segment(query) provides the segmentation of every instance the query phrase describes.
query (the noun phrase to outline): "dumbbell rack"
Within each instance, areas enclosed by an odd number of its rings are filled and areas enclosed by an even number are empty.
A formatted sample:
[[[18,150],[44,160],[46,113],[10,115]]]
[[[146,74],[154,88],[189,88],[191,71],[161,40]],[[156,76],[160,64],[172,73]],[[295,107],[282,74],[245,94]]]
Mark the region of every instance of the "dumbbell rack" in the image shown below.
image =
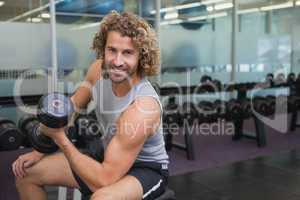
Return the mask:
[[[10,96],[4,97],[0,97],[0,105],[4,107],[15,106],[17,106],[15,99],[19,99],[20,100],[26,105],[36,105],[39,100],[40,99],[42,95],[30,95],[26,96],[22,96],[16,97]]]
[[[296,129],[296,128],[300,127],[300,124],[297,123],[298,119],[298,110],[294,110],[292,113],[290,125],[290,131],[295,131]]]
[[[193,135],[189,132],[191,130],[185,126],[184,127],[184,144],[178,143],[179,142],[174,142],[173,143],[172,138],[168,138],[169,141],[167,141],[171,146],[179,149],[182,150],[186,151],[186,155],[188,160],[195,160],[195,154],[193,141],[191,136]]]
[[[252,116],[255,126],[255,134],[252,134],[243,130],[244,119],[239,119],[234,121],[235,127],[235,133],[232,140],[238,140],[244,137],[244,138],[255,139],[257,142],[258,147],[262,147],[266,145],[266,137],[264,125],[256,116]],[[194,146],[190,131],[187,127],[183,127],[184,129],[184,144],[177,143],[172,141],[172,135],[168,134],[166,138],[166,143],[169,149],[173,147],[186,151],[187,159],[190,160],[194,160],[195,158]],[[211,91],[202,91],[196,86],[183,86],[179,88],[173,87],[159,88],[159,94],[162,96],[174,95],[179,93],[184,94],[191,94],[195,92],[198,93],[207,92]],[[238,93],[238,98],[244,98],[246,95],[246,91],[253,88],[255,85],[255,83],[251,83],[240,88],[235,85],[229,86],[223,86],[223,88],[227,88],[227,91],[231,91],[236,90]]]
[[[245,131],[244,128],[244,123],[245,119],[243,118],[237,119],[233,122],[235,126],[235,132],[232,138],[235,141],[239,140],[243,138],[252,139],[256,140],[257,144],[258,147],[262,147],[266,146],[266,138],[265,129],[264,125],[262,121],[258,119],[256,115],[252,115],[249,119],[253,119],[255,130],[254,132]],[[246,98],[247,94],[247,91],[252,89],[255,85],[255,83],[248,84],[250,85],[234,88],[237,90],[238,96],[237,94],[237,99],[242,99]]]
[[[244,128],[244,119],[242,118],[234,121],[235,128],[235,132],[232,138],[235,141],[242,139],[240,138],[245,138],[252,139],[256,140],[257,144],[258,147],[262,147],[266,146],[266,139],[265,128],[263,122],[256,117],[257,116],[252,116],[253,121],[255,126],[255,130],[254,133],[248,132],[243,130]]]
[[[172,147],[185,151],[186,151],[186,155],[188,160],[195,160],[195,155],[194,146],[192,138],[192,134],[190,134],[190,130],[188,127],[184,126],[183,128],[184,132],[184,144],[183,144],[176,142],[173,141],[173,138],[171,133],[167,133],[166,137],[166,141],[167,150],[171,150]],[[180,88],[180,91],[179,91],[177,87],[159,88],[159,94],[162,96],[166,96],[171,95],[178,94],[181,92],[183,94],[189,94],[193,92],[196,87],[196,86],[191,87],[185,86],[184,86]]]

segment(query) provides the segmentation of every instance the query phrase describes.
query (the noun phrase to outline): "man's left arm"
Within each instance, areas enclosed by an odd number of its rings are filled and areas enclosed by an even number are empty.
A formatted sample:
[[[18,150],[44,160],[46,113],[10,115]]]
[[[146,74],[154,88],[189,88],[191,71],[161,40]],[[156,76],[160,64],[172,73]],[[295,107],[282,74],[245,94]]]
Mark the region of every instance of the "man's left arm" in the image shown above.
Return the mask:
[[[155,132],[160,122],[160,107],[157,101],[152,97],[139,97],[123,112],[117,121],[117,127],[116,134],[109,144],[105,152],[104,161],[100,163],[85,155],[78,151],[76,147],[72,144],[64,134],[56,134],[54,139],[67,158],[71,167],[75,172],[89,187],[93,191],[116,182],[122,178],[128,171],[134,162],[143,145],[147,138]]]

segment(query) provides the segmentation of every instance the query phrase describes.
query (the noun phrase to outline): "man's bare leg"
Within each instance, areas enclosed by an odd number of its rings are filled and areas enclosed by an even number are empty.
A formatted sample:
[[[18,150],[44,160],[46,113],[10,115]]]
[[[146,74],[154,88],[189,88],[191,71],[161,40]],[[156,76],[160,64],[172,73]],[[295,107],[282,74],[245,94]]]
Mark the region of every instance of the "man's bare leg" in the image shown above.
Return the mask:
[[[138,180],[134,177],[129,175],[127,175],[119,181],[111,185],[97,190],[92,196],[90,200],[141,200],[143,196],[143,190],[142,186]]]
[[[45,189],[44,191],[44,186],[49,185],[65,186],[70,187],[79,188],[79,187],[72,173],[71,169],[67,160],[63,153],[57,153],[52,155],[46,156],[36,164],[26,170],[26,176],[23,178],[16,178],[16,186],[21,200],[47,200]]]

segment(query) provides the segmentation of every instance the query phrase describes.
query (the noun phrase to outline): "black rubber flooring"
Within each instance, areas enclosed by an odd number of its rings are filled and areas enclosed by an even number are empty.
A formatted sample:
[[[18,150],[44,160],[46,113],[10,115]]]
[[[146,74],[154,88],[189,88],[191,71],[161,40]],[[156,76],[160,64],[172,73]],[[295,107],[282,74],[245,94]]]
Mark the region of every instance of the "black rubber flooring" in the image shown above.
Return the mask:
[[[176,192],[176,199],[183,200],[267,200],[296,200],[300,199],[300,150],[293,150],[274,154],[272,156],[264,157],[260,157],[255,159],[238,162],[221,167],[213,168],[176,176],[171,176],[169,180],[169,187]]]

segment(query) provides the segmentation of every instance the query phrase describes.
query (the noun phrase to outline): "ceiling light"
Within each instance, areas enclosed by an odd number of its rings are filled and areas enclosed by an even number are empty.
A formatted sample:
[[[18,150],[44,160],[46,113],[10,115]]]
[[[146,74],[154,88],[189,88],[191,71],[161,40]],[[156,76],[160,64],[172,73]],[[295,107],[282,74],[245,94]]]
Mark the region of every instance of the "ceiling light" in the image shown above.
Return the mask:
[[[222,13],[217,13],[203,16],[193,17],[187,19],[188,22],[196,21],[201,20],[216,18],[221,17],[227,16],[227,12],[220,12]]]
[[[274,5],[266,6],[260,8],[261,11],[265,11],[279,9],[293,7],[293,2],[288,2],[286,3]]]
[[[185,9],[189,8],[198,7],[202,5],[206,5],[215,3],[225,1],[223,0],[206,0],[208,1],[198,2],[190,3],[176,6],[163,8],[160,9],[160,13],[161,13],[177,10]],[[150,10],[150,14],[155,14],[156,12],[156,10],[152,10],[151,12]]]
[[[207,5],[221,2],[225,1],[226,0],[206,0],[208,1],[204,1],[200,2],[204,5]]]
[[[178,12],[176,11],[171,11],[173,12],[168,12],[164,15],[164,19],[167,20],[174,19],[178,18]]]
[[[250,8],[252,9],[248,9],[238,10],[237,13],[240,14],[245,14],[249,13],[258,12],[260,11],[259,8]]]
[[[48,13],[43,13],[39,16],[42,18],[50,18],[50,14]]]
[[[214,7],[215,10],[221,10],[231,8],[233,7],[233,4],[231,3],[223,3],[221,4],[216,4]]]
[[[219,12],[221,13],[217,13],[208,15],[193,17],[189,18],[185,20],[179,19],[164,21],[159,24],[161,25],[166,25],[175,24],[179,24],[183,22],[189,22],[202,20],[215,18],[227,16],[227,12]]]
[[[91,23],[82,25],[75,27],[71,28],[70,30],[74,31],[75,30],[81,30],[89,28],[93,28],[99,26],[100,24],[100,22],[94,22],[96,23]]]
[[[176,19],[174,20],[164,21],[159,24],[162,25],[168,25],[175,24],[179,24],[183,22],[184,21],[180,19]]]
[[[32,18],[31,21],[35,23],[41,22],[43,20],[40,18],[34,17],[36,18]]]
[[[214,7],[212,6],[207,6],[206,10],[209,12],[212,12],[214,9]]]
[[[6,3],[4,1],[0,1],[0,7],[4,5]]]
[[[202,4],[199,2],[195,2],[197,3],[192,3],[180,5],[172,7],[161,8],[160,10],[160,14],[161,13],[177,10],[191,8],[200,6]],[[150,10],[150,14],[155,14],[156,12],[156,10],[152,10],[151,12]]]

